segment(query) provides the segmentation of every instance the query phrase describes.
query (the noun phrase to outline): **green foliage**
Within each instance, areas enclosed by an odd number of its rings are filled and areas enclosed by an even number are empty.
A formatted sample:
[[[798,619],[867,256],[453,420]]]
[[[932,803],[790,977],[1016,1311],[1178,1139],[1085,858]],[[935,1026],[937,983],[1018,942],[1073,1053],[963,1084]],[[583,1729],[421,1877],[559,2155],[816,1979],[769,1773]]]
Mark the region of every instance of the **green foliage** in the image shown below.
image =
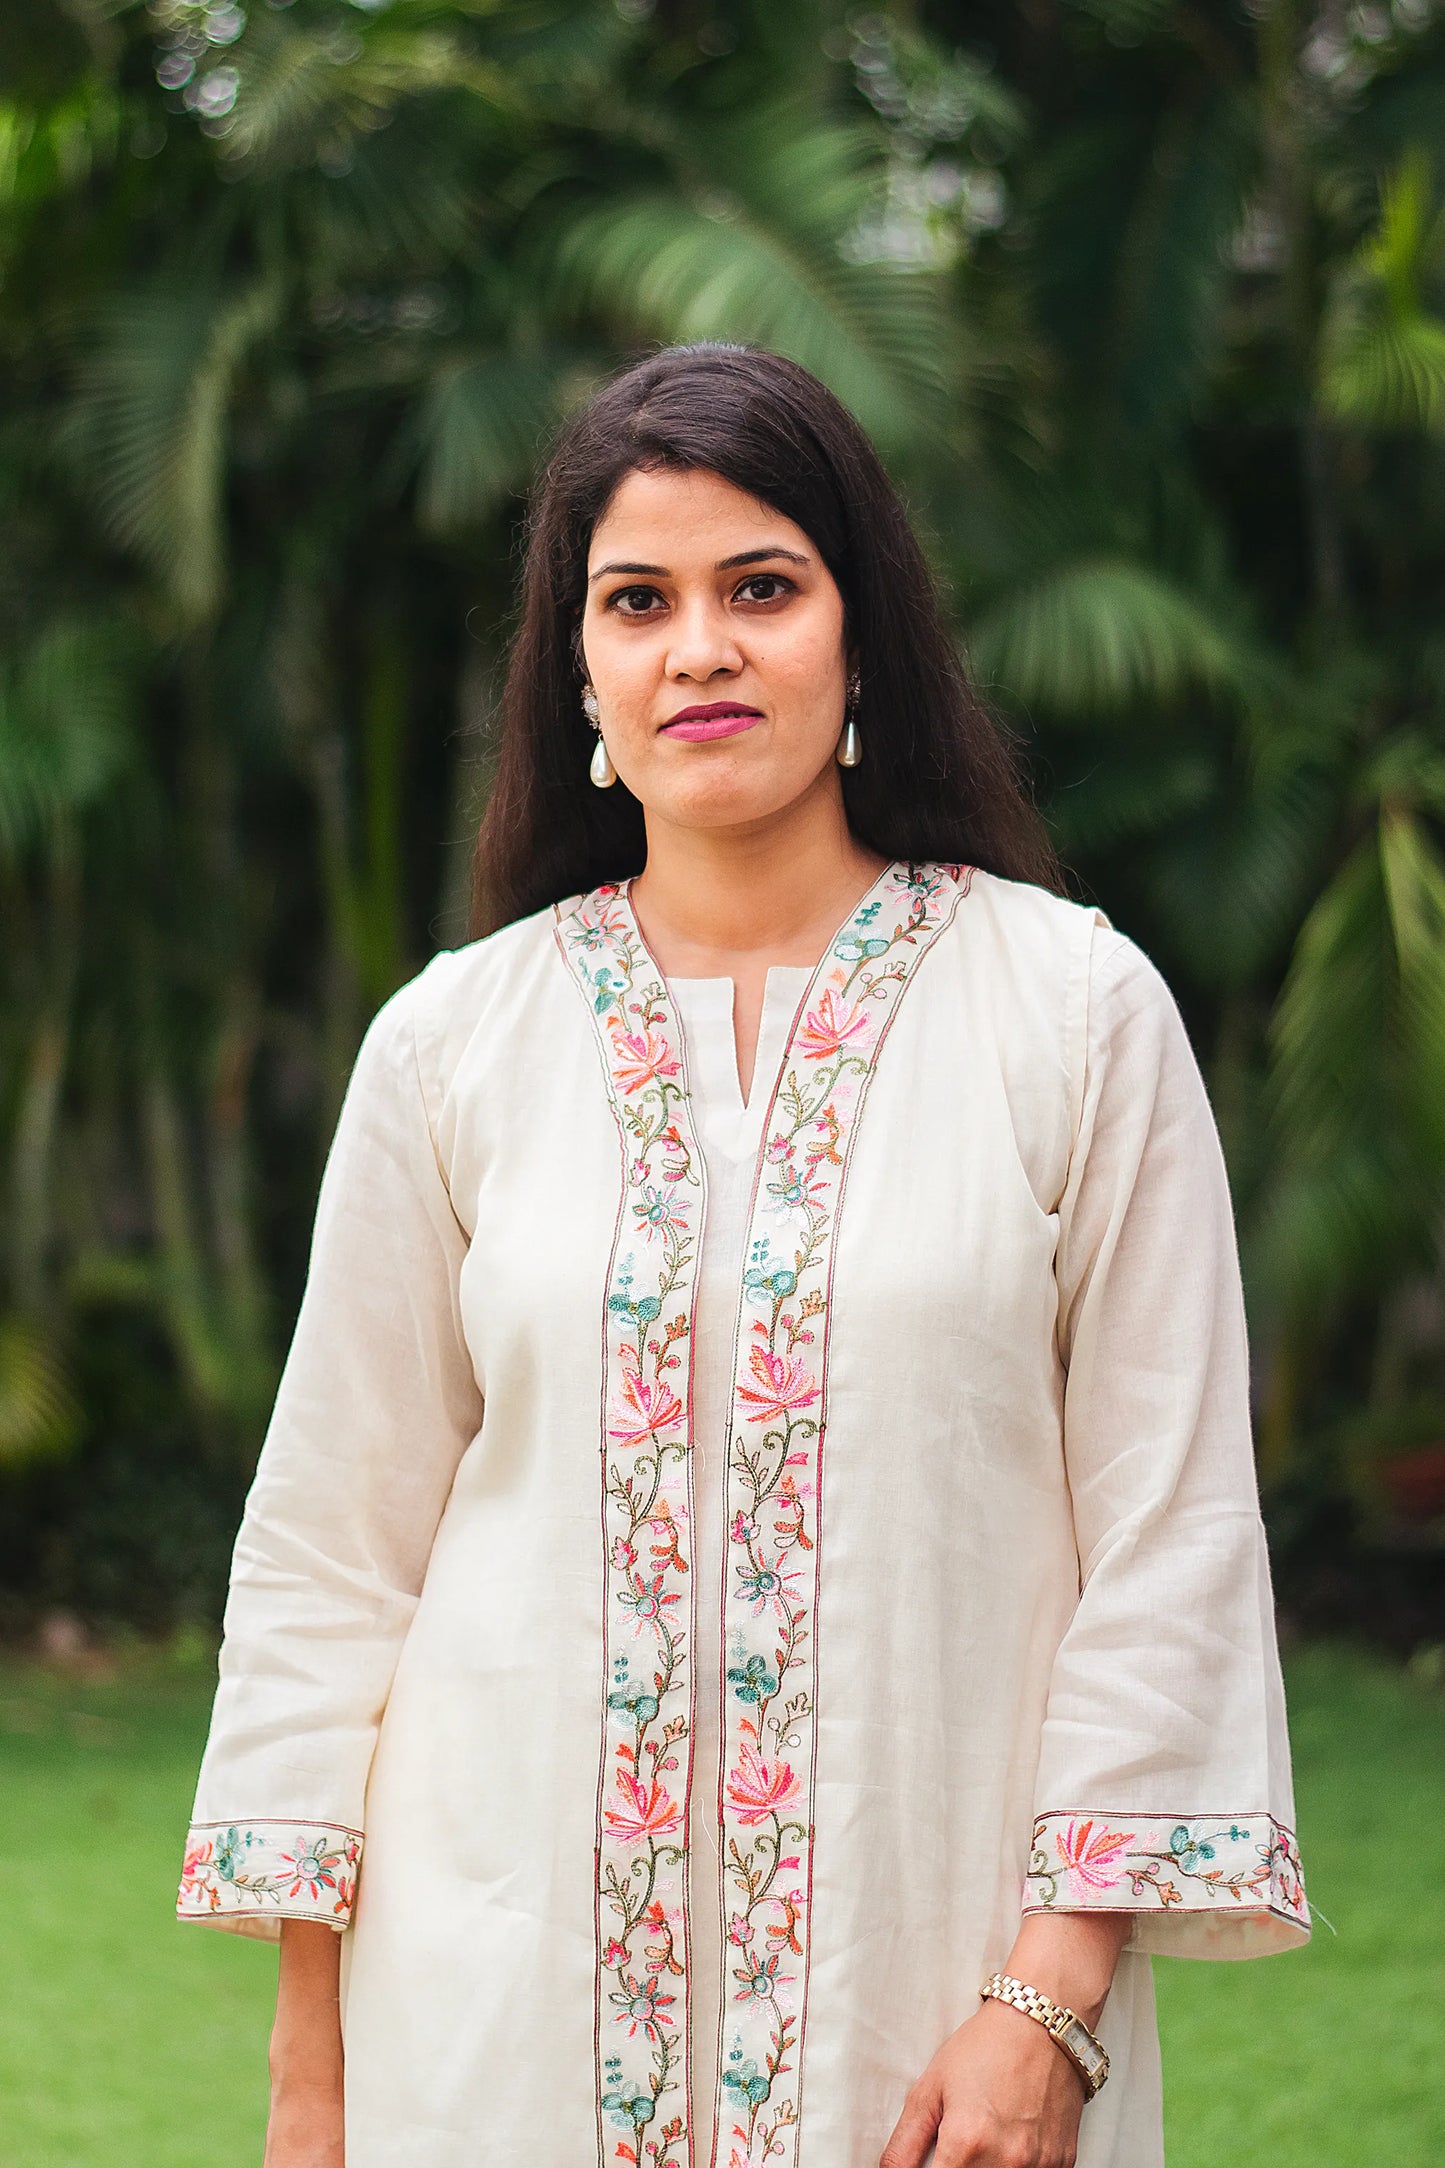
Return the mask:
[[[483,723],[512,601],[521,500],[556,425],[618,359],[658,341],[710,337],[770,343],[820,372],[869,426],[909,495],[978,672],[1022,744],[1078,880],[1155,956],[1179,992],[1220,1116],[1240,1215],[1266,1468],[1283,1471],[1342,1423],[1398,1443],[1445,1398],[1439,1295],[1445,1140],[1445,653],[1436,628],[1445,546],[1445,26],[1434,7],[1325,10],[1078,0],[1039,15],[992,1],[853,13],[829,0],[658,0],[418,0],[96,6],[45,0],[0,28],[0,876],[8,937],[0,965],[0,1312],[71,1364],[75,1422],[18,1421],[73,1452],[6,1477],[33,1532],[27,1602],[69,1596],[105,1612],[195,1601],[99,1497],[153,1474],[155,1517],[217,1560],[285,1343],[317,1172],[362,1024],[437,938],[458,940],[466,842],[488,767]],[[81,1571],[65,1528],[129,1565]]]

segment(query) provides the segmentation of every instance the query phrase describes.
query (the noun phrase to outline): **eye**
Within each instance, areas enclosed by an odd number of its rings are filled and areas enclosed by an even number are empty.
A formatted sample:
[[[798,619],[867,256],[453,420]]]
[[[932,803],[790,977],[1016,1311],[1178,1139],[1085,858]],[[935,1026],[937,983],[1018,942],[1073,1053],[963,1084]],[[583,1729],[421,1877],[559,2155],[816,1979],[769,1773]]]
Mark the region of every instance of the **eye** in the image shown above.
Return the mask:
[[[638,616],[649,614],[652,607],[662,600],[656,589],[643,585],[633,585],[617,591],[608,597],[606,607],[620,614]]]
[[[795,591],[795,584],[783,575],[771,572],[752,575],[739,586],[735,599],[762,604],[772,603]]]

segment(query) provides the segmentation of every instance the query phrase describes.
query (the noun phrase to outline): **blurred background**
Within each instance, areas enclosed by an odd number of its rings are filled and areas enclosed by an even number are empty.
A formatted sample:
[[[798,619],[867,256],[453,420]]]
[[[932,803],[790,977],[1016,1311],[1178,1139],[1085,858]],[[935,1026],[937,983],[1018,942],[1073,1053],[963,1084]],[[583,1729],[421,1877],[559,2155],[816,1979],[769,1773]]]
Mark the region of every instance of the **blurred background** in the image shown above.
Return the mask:
[[[1173,2168],[1433,2168],[1445,2152],[1438,2013],[1445,1990],[1445,11],[1435,0],[903,0],[884,8],[781,0],[0,0],[0,1920],[0,2156],[9,2168],[229,2168],[259,2161],[271,1951],[173,1927],[170,1914],[233,1534],[297,1304],[320,1163],[364,1022],[436,947],[459,943],[527,486],[554,425],[619,361],[658,343],[721,336],[794,355],[851,403],[907,493],[979,680],[1014,729],[1074,879],[1165,971],[1188,1020],[1231,1166],[1249,1308],[1260,1472],[1286,1640],[1306,1877],[1322,1920],[1308,1951],[1256,1967],[1160,1965]]]

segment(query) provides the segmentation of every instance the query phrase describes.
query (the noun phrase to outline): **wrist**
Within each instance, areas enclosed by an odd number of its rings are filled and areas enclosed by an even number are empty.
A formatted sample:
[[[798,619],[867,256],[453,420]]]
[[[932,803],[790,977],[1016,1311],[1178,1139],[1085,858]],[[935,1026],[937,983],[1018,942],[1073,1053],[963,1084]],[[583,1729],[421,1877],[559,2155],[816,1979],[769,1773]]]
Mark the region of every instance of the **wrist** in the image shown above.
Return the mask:
[[[342,2062],[338,2056],[333,2063],[322,2064],[286,2056],[269,2058],[270,2089],[273,2101],[295,2106],[312,2100],[321,2106],[340,2101],[344,2091]]]
[[[1031,1914],[1024,1919],[1014,1944],[1001,1970],[1032,1985],[1053,2000],[1073,2010],[1092,2031],[1102,2016],[1122,1948],[1132,1929],[1132,1917],[1124,1913]]]
[[[986,2009],[990,2002],[1019,2014],[1023,2022],[1048,2035],[1054,2049],[1061,2052],[1083,2083],[1086,2100],[1095,2097],[1109,2076],[1109,2058],[1102,2044],[1081,2014],[1072,2007],[1061,2004],[1031,1984],[997,1972],[980,1986]]]
[[[273,2027],[268,2050],[268,2070],[273,2091],[283,2091],[292,2095],[339,2092],[342,2086],[344,2065],[339,2024],[294,2026],[279,2023]]]

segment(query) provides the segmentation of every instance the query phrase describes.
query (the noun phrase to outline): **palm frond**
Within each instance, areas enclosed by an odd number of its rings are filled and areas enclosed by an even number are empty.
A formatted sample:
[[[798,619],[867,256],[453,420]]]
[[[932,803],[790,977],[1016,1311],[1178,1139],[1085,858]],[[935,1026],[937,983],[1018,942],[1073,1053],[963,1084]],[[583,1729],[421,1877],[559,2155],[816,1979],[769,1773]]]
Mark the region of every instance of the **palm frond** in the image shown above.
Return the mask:
[[[973,627],[970,646],[974,667],[981,677],[1011,700],[1041,706],[1062,719],[1127,713],[1148,703],[1165,707],[1197,688],[1240,691],[1249,676],[1249,658],[1239,641],[1194,597],[1146,567],[1118,559],[1096,558],[1065,566],[1003,596]]]
[[[1173,827],[1182,817],[1202,809],[1214,795],[1214,765],[1201,748],[1143,747],[1132,745],[1124,752],[1104,751],[1089,761],[1085,774],[1053,790],[1048,805],[1050,824],[1065,855],[1105,852]]]
[[[536,467],[540,449],[561,416],[565,383],[576,366],[576,354],[558,346],[539,353],[502,351],[451,361],[434,375],[421,399],[409,433],[419,465],[417,505],[423,525],[438,535],[462,530],[483,522],[508,495],[524,489]]]
[[[44,629],[0,674],[0,857],[15,854],[58,815],[80,811],[110,785],[131,756],[130,720],[134,699],[134,642],[122,628],[106,620],[57,622]]]
[[[230,159],[264,165],[311,163],[322,148],[338,154],[352,139],[385,126],[399,107],[416,99],[457,92],[480,102],[493,119],[515,120],[526,109],[517,82],[451,30],[434,22],[360,17],[353,28],[286,19],[257,12],[229,59],[239,80],[226,145]]]
[[[1445,435],[1445,323],[1427,312],[1421,301],[1421,276],[1434,245],[1438,221],[1432,216],[1430,171],[1422,152],[1408,153],[1385,188],[1378,229],[1336,279],[1322,336],[1318,396],[1323,411],[1368,429]]]
[[[1327,765],[1317,761],[1240,779],[1227,771],[1217,775],[1208,806],[1174,827],[1147,858],[1145,886],[1169,936],[1171,950],[1200,985],[1237,991],[1266,977],[1289,946],[1318,882],[1339,817],[1339,780]]]
[[[30,1321],[13,1315],[0,1321],[0,1466],[14,1467],[65,1452],[73,1442],[80,1427],[80,1409],[64,1365],[46,1336]]]
[[[115,297],[103,308],[79,355],[72,432],[88,484],[111,531],[152,569],[184,622],[204,621],[218,605],[224,577],[223,499],[228,411],[237,374],[250,349],[277,318],[274,290],[260,283],[229,292],[162,284]]]
[[[1393,938],[1398,987],[1399,1082],[1405,1117],[1429,1165],[1445,1172],[1445,863],[1419,819],[1404,807],[1386,805],[1381,818],[1380,847],[1382,878]]]

